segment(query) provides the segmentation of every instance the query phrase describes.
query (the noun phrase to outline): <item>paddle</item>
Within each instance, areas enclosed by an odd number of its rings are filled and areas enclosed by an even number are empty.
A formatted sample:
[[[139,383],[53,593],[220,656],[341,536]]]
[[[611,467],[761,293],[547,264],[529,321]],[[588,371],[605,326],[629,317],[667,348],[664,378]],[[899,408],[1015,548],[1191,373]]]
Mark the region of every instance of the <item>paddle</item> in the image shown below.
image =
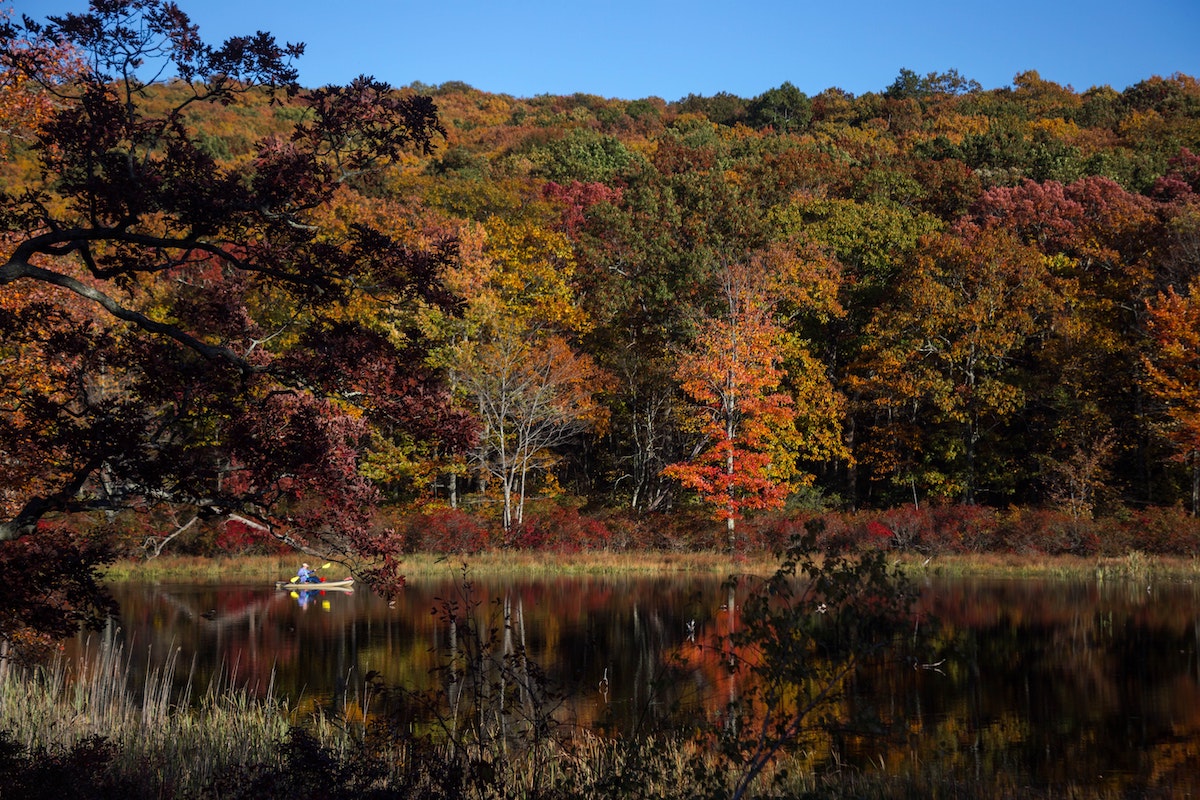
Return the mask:
[[[328,562],[316,568],[312,571],[315,571],[321,569],[326,569],[333,565],[329,562]],[[296,583],[301,579],[298,574],[291,579],[290,583]]]

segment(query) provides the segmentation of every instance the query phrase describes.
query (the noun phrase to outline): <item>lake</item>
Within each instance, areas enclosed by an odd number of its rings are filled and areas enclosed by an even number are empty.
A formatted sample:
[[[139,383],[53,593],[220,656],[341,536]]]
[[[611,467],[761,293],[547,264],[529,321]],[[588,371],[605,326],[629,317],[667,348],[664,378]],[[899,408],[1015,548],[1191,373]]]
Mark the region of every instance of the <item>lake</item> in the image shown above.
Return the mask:
[[[74,641],[68,655],[93,652],[106,642],[123,645],[135,681],[175,653],[178,680],[201,692],[213,681],[286,697],[293,707],[356,707],[378,712],[391,702],[382,692],[363,689],[368,675],[376,687],[445,688],[445,675],[435,671],[452,645],[470,637],[462,622],[468,607],[497,652],[518,652],[544,672],[555,717],[612,734],[635,735],[663,726],[713,721],[740,686],[716,653],[702,647],[737,623],[720,578],[679,574],[658,578],[596,577],[476,581],[469,591],[449,573],[444,580],[415,579],[393,606],[365,590],[302,595],[259,585],[121,584],[114,588],[122,613],[106,630]],[[1090,786],[1121,792],[1147,789],[1200,791],[1200,588],[1191,584],[928,578],[919,583],[918,610],[930,636],[919,662],[880,664],[848,685],[843,707],[850,716],[867,707],[883,725],[870,736],[850,730],[828,742],[842,763],[855,768],[901,770],[934,765],[943,775],[1008,775],[1014,786]]]

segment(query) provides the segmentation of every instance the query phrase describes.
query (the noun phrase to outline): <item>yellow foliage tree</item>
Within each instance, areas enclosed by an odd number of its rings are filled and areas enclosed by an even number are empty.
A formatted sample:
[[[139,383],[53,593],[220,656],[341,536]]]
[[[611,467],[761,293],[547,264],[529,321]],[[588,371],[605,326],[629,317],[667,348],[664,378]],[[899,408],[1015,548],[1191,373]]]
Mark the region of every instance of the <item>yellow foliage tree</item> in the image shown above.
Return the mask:
[[[461,235],[461,265],[447,277],[447,286],[465,301],[462,316],[430,315],[429,330],[443,342],[434,360],[449,371],[456,386],[477,413],[481,431],[473,462],[482,480],[496,479],[503,499],[502,520],[506,530],[522,522],[532,474],[549,471],[559,459],[557,449],[606,421],[605,411],[596,398],[608,380],[592,359],[571,347],[570,336],[587,329],[586,316],[576,304],[571,283],[575,263],[567,237],[531,223],[490,218],[485,224],[468,226]]]

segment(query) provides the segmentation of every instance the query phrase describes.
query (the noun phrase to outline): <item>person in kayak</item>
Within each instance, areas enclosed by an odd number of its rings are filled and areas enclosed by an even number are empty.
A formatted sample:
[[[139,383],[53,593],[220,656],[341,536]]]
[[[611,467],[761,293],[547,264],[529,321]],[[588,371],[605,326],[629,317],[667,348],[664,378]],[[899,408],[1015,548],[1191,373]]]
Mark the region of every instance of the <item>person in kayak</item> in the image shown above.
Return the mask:
[[[297,574],[299,583],[317,583],[321,581],[313,569],[311,569],[309,564],[305,561],[301,566]]]

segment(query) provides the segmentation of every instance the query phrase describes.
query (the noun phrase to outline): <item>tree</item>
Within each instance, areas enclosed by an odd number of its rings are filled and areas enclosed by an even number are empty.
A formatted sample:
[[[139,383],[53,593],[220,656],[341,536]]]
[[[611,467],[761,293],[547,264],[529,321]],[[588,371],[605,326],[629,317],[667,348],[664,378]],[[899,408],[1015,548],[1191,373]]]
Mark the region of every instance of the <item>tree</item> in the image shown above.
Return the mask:
[[[1165,405],[1169,424],[1167,434],[1177,450],[1177,458],[1192,465],[1192,515],[1200,514],[1200,306],[1196,292],[1200,290],[1200,280],[1194,279],[1187,288],[1187,294],[1181,295],[1172,287],[1148,304],[1149,315],[1148,326],[1157,346],[1145,360],[1147,375],[1147,388],[1150,394]]]
[[[55,108],[54,98],[32,78],[29,71],[5,70],[0,75],[0,131],[6,138],[0,141],[0,156],[8,155],[9,139],[30,140],[40,126],[50,118]],[[70,46],[56,45],[37,39],[18,37],[9,46],[20,53],[23,60],[38,64],[37,72],[41,74],[43,80],[58,85],[77,76],[82,66]],[[12,13],[5,2],[0,8],[0,21],[8,20]]]
[[[870,340],[853,369],[850,390],[860,393],[876,408],[876,433],[868,438],[874,451],[862,454],[881,478],[889,472],[894,481],[916,488],[919,483],[939,494],[974,503],[983,482],[986,434],[998,429],[1026,403],[1019,367],[1027,347],[1057,303],[1046,261],[1039,253],[1021,245],[1002,231],[962,236],[944,234],[926,239],[917,252],[910,272],[901,283],[893,301],[882,307],[867,329]]]
[[[595,395],[605,387],[606,377],[590,357],[575,350],[568,335],[586,327],[584,316],[576,304],[570,282],[574,259],[564,235],[530,223],[513,224],[496,219],[464,236],[464,257],[460,268],[448,277],[448,285],[461,294],[465,307],[461,316],[432,315],[428,325],[444,342],[434,360],[445,367],[478,416],[480,432],[473,460],[482,477],[497,479],[502,495],[502,523],[505,531],[522,522],[530,477],[535,472],[548,473],[560,458],[557,449],[581,436],[584,432],[603,425],[605,414]]]
[[[747,122],[754,127],[770,127],[780,133],[790,133],[805,130],[812,119],[812,100],[790,82],[785,82],[778,87],[769,90],[758,96],[750,103]]]
[[[932,72],[923,77],[909,69],[903,67],[897,77],[884,93],[887,97],[900,99],[911,98],[925,99],[936,95],[952,95],[977,92],[982,88],[978,82],[961,76],[957,71],[952,69],[945,73]]]
[[[986,192],[958,224],[959,230],[1006,230],[1041,253],[1054,274],[1055,291],[1061,300],[1048,323],[1032,375],[1040,385],[1031,387],[1038,397],[1030,428],[1047,431],[1039,446],[1038,460],[1067,464],[1079,453],[1089,453],[1111,433],[1110,456],[1126,462],[1119,473],[1142,484],[1138,494],[1148,502],[1154,493],[1150,478],[1160,460],[1156,451],[1157,438],[1148,427],[1143,363],[1147,301],[1170,281],[1182,286],[1195,267],[1179,263],[1169,254],[1177,240],[1164,226],[1151,200],[1127,191],[1110,179],[1094,176],[1068,184],[1024,182],[1014,187],[997,187]]]
[[[280,45],[268,34],[231,38],[218,47],[205,44],[183,11],[165,0],[94,2],[87,13],[0,25],[0,68],[53,98],[54,113],[35,130],[39,177],[33,185],[5,187],[0,222],[6,255],[0,265],[0,345],[4,370],[39,379],[0,388],[4,427],[5,501],[0,541],[22,540],[63,514],[108,515],[163,503],[190,506],[206,516],[237,512],[299,547],[354,558],[382,587],[398,580],[390,544],[366,523],[377,491],[356,469],[377,405],[364,403],[362,376],[381,360],[362,356],[361,325],[342,311],[365,288],[383,309],[409,302],[445,303],[437,275],[454,256],[451,245],[420,252],[363,223],[336,237],[321,228],[318,212],[337,190],[402,159],[412,147],[428,153],[440,128],[430,99],[397,93],[369,78],[300,95],[293,64],[303,45]],[[197,139],[187,116],[196,106],[234,103],[257,92],[298,109],[290,135],[263,140],[254,159],[221,165]],[[428,410],[440,407],[436,375],[416,369],[425,359],[420,341],[376,335],[366,341],[393,363],[394,382],[368,388],[402,392],[391,404],[424,397]],[[80,53],[86,67],[69,82],[26,46],[29,40]],[[173,74],[169,88],[146,79]],[[415,433],[431,420],[422,415],[410,424]]]
[[[690,351],[681,356],[676,374],[684,392],[693,404],[689,420],[699,438],[691,459],[669,465],[663,472],[696,492],[725,523],[729,549],[736,546],[736,522],[746,510],[779,508],[796,482],[809,483],[812,477],[800,473],[796,459],[817,441],[826,441],[826,449],[836,450],[836,436],[823,437],[820,428],[836,428],[836,418],[829,416],[809,426],[811,441],[806,443],[797,421],[820,405],[812,388],[827,386],[816,364],[776,318],[789,299],[816,306],[818,297],[797,297],[802,288],[794,280],[800,260],[781,246],[742,263],[724,265],[720,273],[723,307],[719,313],[697,321],[697,335]],[[814,403],[798,411],[794,394],[785,389],[785,364],[791,356],[803,366],[804,388],[797,386],[795,393]]]

